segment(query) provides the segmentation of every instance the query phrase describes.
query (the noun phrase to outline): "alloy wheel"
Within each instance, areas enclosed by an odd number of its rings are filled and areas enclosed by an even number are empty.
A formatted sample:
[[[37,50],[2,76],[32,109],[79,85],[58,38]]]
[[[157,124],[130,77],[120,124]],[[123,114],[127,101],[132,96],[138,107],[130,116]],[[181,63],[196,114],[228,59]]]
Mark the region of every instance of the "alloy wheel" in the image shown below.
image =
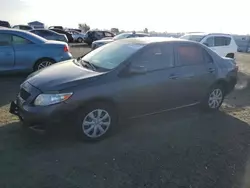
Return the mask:
[[[108,112],[102,109],[95,109],[86,115],[82,123],[82,129],[85,135],[89,137],[90,138],[97,138],[101,136],[107,132],[111,124],[111,118]]]
[[[40,63],[39,64],[37,68],[37,70],[39,70],[49,66],[52,65],[52,62],[48,61],[44,61]]]
[[[223,93],[221,89],[217,88],[218,89],[215,89],[210,93],[208,101],[208,104],[211,109],[215,109],[219,107],[220,106],[223,99]]]

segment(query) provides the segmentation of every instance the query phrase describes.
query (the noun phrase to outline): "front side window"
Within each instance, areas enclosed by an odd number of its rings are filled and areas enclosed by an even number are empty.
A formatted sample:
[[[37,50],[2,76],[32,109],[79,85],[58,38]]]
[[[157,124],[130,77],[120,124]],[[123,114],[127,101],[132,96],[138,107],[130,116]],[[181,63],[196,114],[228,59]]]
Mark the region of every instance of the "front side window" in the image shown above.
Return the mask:
[[[12,44],[15,45],[25,44],[29,44],[32,43],[28,40],[24,38],[14,35],[12,37]]]
[[[92,64],[96,67],[98,67],[109,70],[116,68],[119,65],[133,54],[135,53],[145,45],[143,44],[132,44],[116,42],[112,42],[112,43],[107,44],[89,53],[82,58],[83,61],[86,61]]]
[[[11,45],[11,35],[7,34],[0,34],[0,46],[7,46]]]
[[[200,64],[204,63],[204,58],[203,49],[200,47],[196,45],[190,44],[182,44],[184,45],[179,45],[176,47],[177,59],[177,66],[187,66],[191,65]]]
[[[173,53],[173,46],[169,44],[155,44],[154,46],[150,46],[143,51],[136,57],[133,60],[133,65],[142,66],[144,66],[149,71],[151,71],[163,69],[173,67],[174,56]]]
[[[214,47],[214,37],[208,37],[204,43],[205,44],[209,47]]]
[[[99,39],[99,38],[103,38],[104,37],[103,32],[99,31],[98,31],[96,32],[95,33],[95,37]]]

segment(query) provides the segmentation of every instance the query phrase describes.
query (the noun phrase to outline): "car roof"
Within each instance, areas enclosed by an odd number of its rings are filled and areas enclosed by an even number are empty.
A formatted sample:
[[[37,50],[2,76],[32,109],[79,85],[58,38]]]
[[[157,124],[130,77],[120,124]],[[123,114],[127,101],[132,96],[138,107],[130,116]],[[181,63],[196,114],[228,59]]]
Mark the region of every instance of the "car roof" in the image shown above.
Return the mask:
[[[26,34],[30,32],[23,30],[22,30],[11,28],[0,28],[0,31],[3,31],[5,33],[17,33],[15,32]]]
[[[186,33],[185,35],[215,35],[228,36],[232,36],[230,34],[222,33],[215,33],[201,32],[194,32],[190,33]]]
[[[129,38],[118,40],[119,41],[124,42],[122,43],[126,43],[143,44],[158,43],[169,42],[179,42],[194,43],[198,43],[196,42],[187,40],[178,38],[164,37],[140,37],[138,38]]]

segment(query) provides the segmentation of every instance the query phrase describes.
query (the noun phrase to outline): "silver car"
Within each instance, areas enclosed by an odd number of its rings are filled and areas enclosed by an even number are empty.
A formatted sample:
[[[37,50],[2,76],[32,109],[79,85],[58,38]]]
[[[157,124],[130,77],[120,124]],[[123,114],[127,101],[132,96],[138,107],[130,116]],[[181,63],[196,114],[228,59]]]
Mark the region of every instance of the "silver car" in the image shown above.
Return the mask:
[[[68,31],[71,35],[72,33],[72,35],[74,42],[82,43],[85,35],[84,33],[81,33],[77,31]]]
[[[107,37],[100,40],[94,41],[91,46],[92,50],[93,50],[108,43],[118,40],[128,38],[144,37],[148,37],[149,35],[150,34],[142,33],[138,33],[132,32],[130,33],[123,33],[119,34],[114,37]]]

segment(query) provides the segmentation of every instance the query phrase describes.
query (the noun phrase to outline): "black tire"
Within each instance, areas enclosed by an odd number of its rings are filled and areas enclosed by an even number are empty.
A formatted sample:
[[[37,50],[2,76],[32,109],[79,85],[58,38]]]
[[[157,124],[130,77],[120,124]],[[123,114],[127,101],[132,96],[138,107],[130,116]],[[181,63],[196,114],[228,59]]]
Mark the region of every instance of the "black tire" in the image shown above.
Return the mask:
[[[82,43],[83,41],[83,40],[80,36],[77,40],[78,43]]]
[[[45,62],[51,63],[49,64],[51,65],[55,63],[55,61],[49,58],[43,58],[39,60],[38,60],[35,65],[34,67],[34,71],[36,71],[40,69],[42,63],[43,64]]]
[[[206,111],[215,111],[219,109],[223,102],[225,95],[225,87],[221,84],[214,84],[216,85],[212,86],[204,99],[201,104],[202,104],[202,109],[204,109]],[[215,106],[213,108],[211,104],[212,103],[211,98],[210,98],[213,92],[217,92],[215,91],[221,92],[221,100],[217,101]]]
[[[90,141],[97,141],[101,140],[111,134],[117,126],[118,121],[117,120],[117,114],[114,107],[111,105],[107,103],[101,102],[94,102],[96,103],[92,103],[85,108],[79,111],[78,116],[76,123],[76,133],[79,139],[80,138],[81,140]],[[95,115],[97,115],[97,112],[94,110],[98,110],[97,109],[106,111],[99,117],[104,117],[105,113],[106,112],[107,112],[110,118],[108,122],[106,118],[103,122],[103,123],[110,122],[110,123],[105,133],[101,134],[101,132],[99,128],[92,128],[92,129],[93,131],[87,131],[90,132],[88,133],[93,135],[94,133],[94,131],[93,129],[96,129],[96,134],[98,135],[98,132],[100,135],[99,136],[95,137],[91,137],[86,133],[85,133],[83,129],[88,129],[90,130],[93,125],[83,125],[84,120],[88,121],[89,122],[94,122],[90,120],[88,115],[92,112],[94,111]],[[102,125],[98,125],[94,124],[94,127],[102,126],[103,129],[105,129],[106,125],[104,126],[101,124]]]

